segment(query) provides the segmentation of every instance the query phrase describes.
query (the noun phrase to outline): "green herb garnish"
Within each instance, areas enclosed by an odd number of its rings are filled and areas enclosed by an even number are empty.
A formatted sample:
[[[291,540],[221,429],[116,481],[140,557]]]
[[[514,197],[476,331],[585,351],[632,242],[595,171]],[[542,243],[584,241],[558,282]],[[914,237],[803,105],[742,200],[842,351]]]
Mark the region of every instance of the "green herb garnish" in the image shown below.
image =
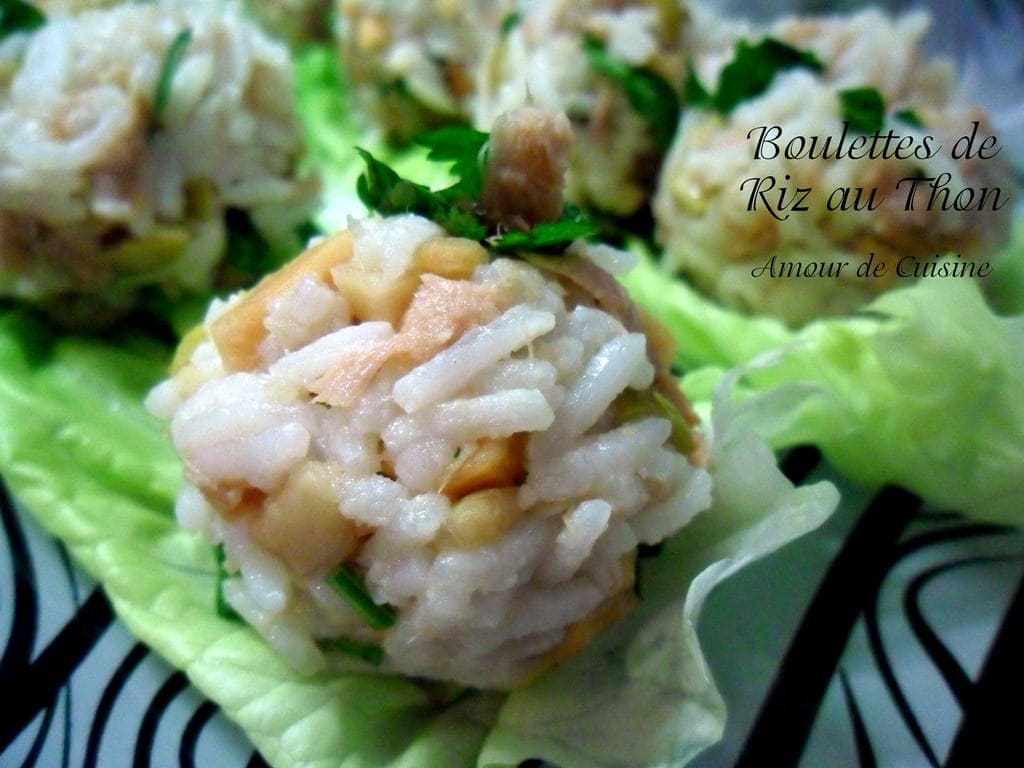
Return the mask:
[[[679,98],[675,90],[666,80],[649,68],[634,66],[609,55],[603,42],[594,36],[589,35],[584,38],[583,49],[590,66],[621,88],[633,109],[640,115],[648,120],[655,143],[660,149],[667,149],[673,138],[678,124],[680,109]]]
[[[215,597],[215,605],[217,615],[224,619],[232,621],[241,621],[242,619],[232,606],[227,602],[224,592],[224,581],[230,577],[225,567],[225,562],[226,556],[222,545],[218,545],[214,547],[214,552],[217,569],[217,579]]]
[[[528,232],[510,231],[489,238],[487,242],[490,246],[499,251],[509,251],[558,252],[563,250],[576,239],[592,237],[598,234],[598,226],[575,206],[567,204],[561,218],[555,221],[538,223]]]
[[[0,0],[0,41],[13,33],[33,31],[44,25],[46,21],[45,15],[33,5],[22,0]]]
[[[362,157],[368,168],[357,180],[357,191],[361,200],[371,209],[386,214],[417,213],[433,220],[453,235],[480,240],[487,236],[487,227],[471,209],[479,196],[482,185],[483,152],[489,135],[468,127],[452,125],[440,128],[417,136],[414,141],[429,150],[427,159],[452,163],[451,171],[458,181],[444,189],[435,192],[428,187],[402,178],[388,166],[360,148],[356,150]]]
[[[737,105],[766,91],[777,73],[798,67],[820,72],[826,68],[813,52],[800,50],[769,37],[753,45],[743,40],[737,43],[733,58],[721,71],[716,91],[712,92],[699,83],[691,63],[688,70],[685,93],[686,104],[709,108],[728,115]]]
[[[381,630],[389,628],[394,625],[396,618],[394,609],[390,606],[378,604],[374,602],[365,585],[361,576],[349,566],[343,566],[326,577],[327,583],[334,589],[357,611],[372,628]]]
[[[575,206],[567,205],[558,221],[539,223],[528,232],[499,230],[497,226],[487,221],[477,207],[477,200],[482,192],[488,134],[463,126],[449,126],[418,135],[413,141],[429,150],[428,159],[451,164],[451,173],[457,180],[449,187],[435,191],[426,186],[401,177],[391,168],[364,149],[356,148],[367,167],[357,181],[357,194],[367,207],[385,215],[415,213],[431,219],[452,235],[477,240],[499,250],[509,252],[523,250],[550,252],[563,250],[577,238],[595,236],[599,227]]]
[[[871,134],[881,130],[885,120],[885,110],[884,101],[881,94],[877,89],[870,87],[861,87],[839,91],[838,96],[840,102],[842,119],[848,123],[851,130],[866,134]]]
[[[150,124],[150,135],[163,128],[164,113],[170,100],[171,90],[173,79],[184,57],[185,52],[192,39],[192,29],[186,28],[176,35],[165,52],[154,93],[152,117]]]
[[[384,651],[382,647],[375,644],[356,641],[342,637],[322,638],[317,641],[317,645],[323,650],[329,652],[339,652],[362,660],[374,666],[380,666],[384,658]]]
[[[415,143],[428,149],[427,159],[439,162],[451,162],[450,171],[458,180],[454,185],[444,190],[439,194],[451,199],[465,198],[474,199],[479,197],[483,184],[483,170],[486,164],[485,149],[490,135],[463,125],[449,125],[419,134],[412,139]]]
[[[415,213],[431,219],[443,227],[452,235],[480,240],[487,236],[487,227],[471,209],[472,203],[470,199],[459,200],[453,194],[445,194],[446,190],[435,192],[428,187],[402,178],[391,168],[368,152],[360,148],[355,148],[366,164],[366,170],[357,181],[357,193],[366,207],[386,215],[405,213]]]
[[[500,36],[503,38],[522,23],[522,15],[518,12],[513,11],[507,14],[502,20],[500,26]]]
[[[916,128],[923,128],[924,124],[919,115],[916,111],[910,108],[905,108],[894,113],[893,117],[910,126]]]

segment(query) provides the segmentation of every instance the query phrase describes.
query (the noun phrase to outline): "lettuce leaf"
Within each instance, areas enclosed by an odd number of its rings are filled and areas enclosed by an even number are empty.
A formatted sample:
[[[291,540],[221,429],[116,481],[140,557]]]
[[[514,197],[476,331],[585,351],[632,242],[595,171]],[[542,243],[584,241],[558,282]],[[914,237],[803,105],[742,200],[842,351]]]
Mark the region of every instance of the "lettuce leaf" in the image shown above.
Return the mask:
[[[713,509],[698,516],[645,567],[642,608],[602,637],[598,644],[529,687],[507,695],[471,691],[439,704],[435,691],[404,678],[356,672],[306,677],[287,666],[252,629],[218,616],[215,604],[217,568],[212,548],[196,536],[180,530],[173,519],[173,503],[182,472],[159,423],[144,411],[141,398],[163,374],[171,350],[139,334],[125,332],[111,339],[61,335],[26,311],[0,307],[0,470],[22,504],[68,546],[75,559],[104,586],[119,616],[133,633],[188,674],[193,683],[237,721],[270,763],[279,766],[377,768],[512,766],[529,757],[551,758],[566,768],[677,767],[721,734],[725,709],[699,649],[695,628],[701,605],[713,585],[745,563],[820,523],[837,504],[836,490],[826,483],[796,489],[780,474],[770,451],[742,427],[742,413],[725,397],[716,409],[712,464],[716,485]]]
[[[679,282],[669,282],[648,257],[625,280],[635,298],[667,323],[680,345],[677,363],[690,369],[683,386],[694,399],[706,396],[727,367],[750,364],[738,387],[753,399],[744,415],[748,424],[778,449],[807,442],[819,446],[834,467],[853,480],[873,486],[896,482],[938,506],[962,510],[984,520],[1024,526],[1024,397],[1024,315],[1001,317],[987,304],[979,286],[970,279],[925,279],[883,295],[857,317],[818,321],[795,331],[766,318],[744,316],[719,307]],[[1021,312],[1019,286],[1014,290],[1022,250],[1019,239],[1000,265],[999,279],[993,282],[1002,309]]]

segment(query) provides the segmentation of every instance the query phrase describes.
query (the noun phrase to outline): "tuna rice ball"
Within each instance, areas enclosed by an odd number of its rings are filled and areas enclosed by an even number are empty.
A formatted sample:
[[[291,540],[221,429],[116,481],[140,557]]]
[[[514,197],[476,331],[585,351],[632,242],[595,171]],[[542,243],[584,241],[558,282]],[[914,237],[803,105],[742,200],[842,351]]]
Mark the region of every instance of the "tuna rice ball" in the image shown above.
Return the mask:
[[[296,667],[313,670],[371,663],[386,671],[498,690],[517,686],[578,651],[637,603],[634,582],[638,544],[658,544],[711,504],[711,481],[695,416],[665,368],[671,352],[657,326],[639,314],[604,267],[621,268],[625,253],[577,240],[562,256],[517,258],[494,255],[476,241],[450,237],[429,220],[407,214],[352,222],[349,229],[317,241],[292,262],[251,290],[212,304],[204,323],[183,340],[169,378],[150,393],[147,407],[170,422],[170,434],[185,467],[186,484],[175,507],[180,523],[222,546],[228,575],[222,589],[227,602]]]
[[[208,290],[253,269],[239,255],[293,253],[303,244],[298,228],[307,221],[319,195],[317,179],[299,169],[303,148],[300,126],[294,114],[290,63],[286,47],[269,39],[232,4],[160,2],[88,10],[77,14],[56,11],[37,30],[8,36],[0,47],[0,295],[42,303],[69,321],[99,322],[133,308],[148,287],[169,293]]]
[[[797,325],[818,316],[848,313],[898,283],[896,265],[903,256],[933,263],[937,255],[957,254],[965,261],[978,261],[990,256],[1008,239],[1017,185],[1005,156],[953,160],[950,152],[958,138],[977,128],[979,142],[993,132],[985,110],[969,103],[959,90],[952,63],[926,54],[922,43],[930,22],[924,12],[892,17],[876,9],[849,16],[784,19],[745,42],[753,49],[769,38],[817,59],[820,70],[804,64],[777,72],[765,91],[750,95],[728,111],[703,107],[688,108],[663,166],[653,208],[666,269],[689,277],[704,290],[740,310],[770,313]],[[878,133],[875,156],[835,157],[836,142],[845,134],[847,146]],[[792,276],[773,265],[818,266],[845,263],[837,276],[806,279]],[[698,61],[697,76],[710,89],[736,53]],[[958,210],[943,206],[965,188],[990,192],[983,207]],[[819,140],[819,156],[785,157],[787,145],[802,138]],[[884,156],[884,136],[892,132],[891,149],[901,140],[922,151],[906,157]],[[908,207],[911,184],[905,178],[935,179],[945,190],[930,204],[931,182],[920,182]],[[885,274],[857,275],[859,265],[887,263]],[[820,142],[833,141],[832,157],[821,157]],[[830,197],[835,189],[851,189],[846,199]],[[777,204],[784,189],[789,196],[783,210]],[[775,143],[758,144],[764,132]]]

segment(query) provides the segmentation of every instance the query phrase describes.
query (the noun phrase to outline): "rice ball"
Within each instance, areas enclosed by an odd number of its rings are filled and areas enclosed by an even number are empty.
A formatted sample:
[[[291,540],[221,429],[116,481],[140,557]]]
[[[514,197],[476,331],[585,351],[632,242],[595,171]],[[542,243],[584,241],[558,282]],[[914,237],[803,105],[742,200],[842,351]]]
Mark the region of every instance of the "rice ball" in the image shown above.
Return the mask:
[[[292,254],[305,242],[301,230],[317,202],[318,181],[299,167],[303,151],[301,127],[295,115],[288,49],[267,37],[232,4],[160,2],[52,14],[41,28],[6,39],[0,54],[0,146],[0,295],[41,303],[68,322],[96,324],[136,307],[153,288],[174,294],[247,281],[278,254]]]
[[[167,420],[188,480],[176,506],[180,522],[223,548],[228,575],[223,592],[228,603],[298,668],[313,670],[374,664],[383,671],[486,688],[511,689],[573,654],[637,603],[634,585],[638,545],[659,543],[711,504],[710,480],[696,418],[666,368],[671,353],[662,331],[634,307],[604,266],[620,267],[625,253],[578,241],[562,256],[515,258],[493,254],[478,242],[449,236],[427,219],[410,214],[353,221],[348,229],[320,240],[251,290],[212,304],[204,323],[183,340],[169,378],[150,393],[148,407]]]
[[[653,206],[657,238],[664,248],[663,264],[729,305],[745,311],[769,313],[797,325],[819,316],[849,313],[912,274],[916,264],[928,265],[949,254],[966,263],[990,257],[1008,238],[1018,185],[1004,156],[954,160],[950,153],[958,138],[976,127],[980,138],[992,133],[985,111],[963,100],[950,61],[925,56],[922,42],[930,21],[920,11],[895,18],[873,8],[850,16],[785,18],[747,40],[753,45],[767,36],[818,57],[823,71],[797,66],[776,74],[766,91],[741,102],[728,115],[706,108],[688,108],[663,166]],[[850,157],[849,147],[873,134],[851,122],[842,100],[865,90],[880,96],[884,113],[875,157]],[[710,88],[734,56],[731,50],[698,62],[697,76]],[[981,209],[954,210],[952,201],[963,188],[976,189],[975,204],[989,190]],[[909,202],[913,178],[943,181],[945,190],[931,203],[931,182],[919,181]],[[892,155],[900,140],[919,151],[901,159]],[[833,157],[807,156],[812,139],[819,154],[830,140]],[[833,156],[845,129],[847,151],[842,159]],[[790,160],[785,156],[791,141],[794,154],[805,153]]]

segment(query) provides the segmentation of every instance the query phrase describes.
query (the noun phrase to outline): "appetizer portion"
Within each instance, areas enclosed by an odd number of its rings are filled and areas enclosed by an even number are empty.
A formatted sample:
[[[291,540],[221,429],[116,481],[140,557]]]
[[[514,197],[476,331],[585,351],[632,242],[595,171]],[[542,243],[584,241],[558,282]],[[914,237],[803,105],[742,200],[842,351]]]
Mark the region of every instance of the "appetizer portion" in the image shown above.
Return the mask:
[[[447,236],[436,224],[414,215],[367,219],[321,241],[249,292],[214,304],[205,322],[184,342],[172,378],[150,395],[150,407],[171,420],[171,435],[186,467],[188,486],[177,502],[178,519],[222,546],[230,576],[224,584],[225,600],[295,664],[311,669],[353,655],[400,673],[505,689],[573,653],[632,606],[636,546],[659,542],[710,504],[710,479],[701,465],[701,438],[648,355],[649,337],[629,327],[578,283],[519,259],[496,257],[475,241]],[[582,244],[561,258],[569,270],[600,271]]]
[[[477,70],[490,41],[499,35],[502,20],[513,17],[514,0],[459,2],[455,0],[337,0],[337,32],[340,51],[354,96],[375,124],[391,139],[403,141],[428,128],[451,122],[467,122],[470,114],[469,100],[476,89]]]
[[[314,669],[356,657],[390,671],[487,688],[511,688],[576,652],[633,606],[637,547],[662,541],[711,504],[711,484],[695,416],[666,367],[673,354],[667,335],[634,307],[608,271],[630,261],[623,252],[577,239],[540,255],[510,247],[509,236],[537,237],[563,224],[562,179],[571,134],[565,119],[528,108],[501,119],[486,147],[478,212],[462,211],[507,234],[494,241],[455,236],[415,212],[368,218],[321,240],[249,291],[213,304],[204,322],[182,344],[170,378],[151,393],[148,407],[169,420],[172,439],[185,464],[188,485],[177,501],[178,519],[222,547],[229,576],[223,584],[225,601],[298,666]],[[431,192],[397,180],[389,191],[411,204]],[[386,175],[370,162],[368,174]]]
[[[701,59],[709,51],[731,45],[735,26],[696,4],[673,0],[632,0],[628,2],[543,0],[525,4],[504,26],[485,55],[473,104],[473,121],[479,128],[491,125],[498,114],[528,103],[568,116],[573,125],[575,140],[567,193],[570,199],[583,206],[627,218],[648,203],[664,153],[674,134],[679,116],[679,98],[684,84],[687,59]]]
[[[137,305],[145,289],[158,288],[170,294],[247,281],[273,264],[280,253],[294,253],[303,243],[300,231],[318,200],[318,181],[300,168],[302,131],[294,114],[290,63],[286,47],[271,40],[231,5],[189,2],[160,2],[52,15],[40,24],[7,37],[0,48],[0,284],[0,295],[41,303],[67,322],[99,324]]]
[[[797,324],[822,315],[846,313],[864,304],[874,295],[948,255],[963,263],[988,257],[1008,237],[1017,185],[1004,156],[953,158],[958,138],[975,132],[979,145],[992,131],[983,110],[962,100],[951,63],[924,56],[921,43],[930,22],[923,12],[895,18],[872,9],[848,17],[790,18],[776,23],[762,35],[750,37],[725,54],[697,61],[687,92],[687,109],[661,174],[653,210],[666,266],[730,305],[748,311],[770,313]],[[883,273],[872,268],[881,261],[889,267]]]

